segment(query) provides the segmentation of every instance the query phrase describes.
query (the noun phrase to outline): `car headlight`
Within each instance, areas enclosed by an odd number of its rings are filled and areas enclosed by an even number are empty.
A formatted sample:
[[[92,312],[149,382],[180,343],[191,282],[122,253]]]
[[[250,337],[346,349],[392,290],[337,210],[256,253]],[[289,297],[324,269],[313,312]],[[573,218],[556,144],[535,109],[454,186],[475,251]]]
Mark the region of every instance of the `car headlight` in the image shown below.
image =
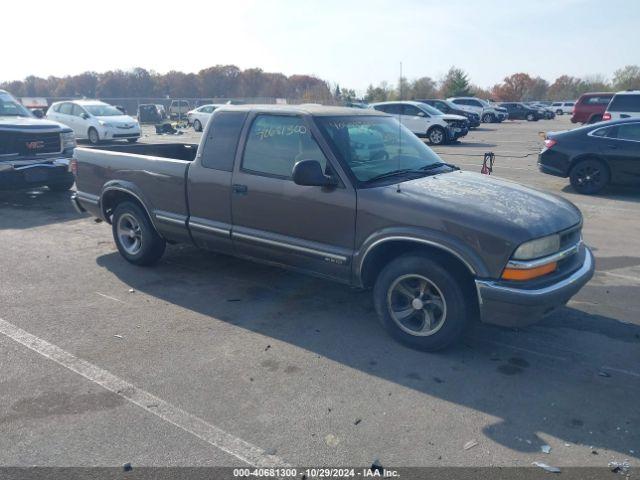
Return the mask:
[[[63,150],[74,148],[77,146],[75,138],[75,135],[73,131],[69,131],[71,132],[64,132],[61,134],[62,138]]]
[[[99,123],[101,126],[108,127],[113,127],[113,123],[112,125],[111,123],[100,120]]]
[[[517,248],[512,257],[514,260],[528,260],[540,258],[558,252],[560,248],[560,237],[558,234],[554,234],[523,243]]]

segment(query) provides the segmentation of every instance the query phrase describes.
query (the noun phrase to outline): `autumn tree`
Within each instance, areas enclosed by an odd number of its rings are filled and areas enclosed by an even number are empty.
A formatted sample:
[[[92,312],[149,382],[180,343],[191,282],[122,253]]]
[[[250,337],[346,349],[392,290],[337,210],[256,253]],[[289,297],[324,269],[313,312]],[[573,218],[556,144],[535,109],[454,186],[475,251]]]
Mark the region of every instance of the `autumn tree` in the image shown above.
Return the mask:
[[[616,90],[640,90],[640,66],[634,65],[628,65],[623,68],[616,70],[613,77],[613,85]]]

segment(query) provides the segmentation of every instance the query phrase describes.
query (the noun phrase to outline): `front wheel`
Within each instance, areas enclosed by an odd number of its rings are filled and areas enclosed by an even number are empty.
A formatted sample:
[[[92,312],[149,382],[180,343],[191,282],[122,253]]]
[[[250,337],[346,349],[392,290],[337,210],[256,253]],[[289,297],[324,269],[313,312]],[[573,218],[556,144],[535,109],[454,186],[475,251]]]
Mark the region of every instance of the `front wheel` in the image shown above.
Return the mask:
[[[382,271],[376,281],[373,292],[375,308],[380,321],[389,334],[402,343],[410,347],[427,351],[437,351],[450,345],[461,337],[467,324],[470,309],[463,291],[463,286],[458,278],[440,264],[420,255],[404,255],[390,262]]]
[[[609,181],[609,171],[606,165],[598,159],[586,159],[580,161],[571,169],[569,177],[571,185],[578,193],[587,194],[595,194],[603,190]]]
[[[99,134],[97,130],[95,128],[91,127],[88,131],[88,138],[89,142],[93,145],[95,145],[99,144],[100,140]]]
[[[445,130],[441,127],[436,126],[431,128],[427,134],[427,137],[430,143],[434,145],[441,145],[446,143],[447,139]]]
[[[494,123],[495,119],[494,115],[490,113],[487,113],[483,115],[482,120],[483,123]]]
[[[193,123],[194,130],[197,132],[201,132],[202,130],[202,125],[200,121],[196,119]]]
[[[116,208],[112,220],[112,228],[114,240],[121,255],[129,262],[138,265],[150,265],[156,263],[164,253],[166,242],[156,231],[146,213],[138,204],[129,201],[120,203]]]
[[[564,112],[560,109],[556,110],[556,115],[561,116],[559,115],[563,115]]]

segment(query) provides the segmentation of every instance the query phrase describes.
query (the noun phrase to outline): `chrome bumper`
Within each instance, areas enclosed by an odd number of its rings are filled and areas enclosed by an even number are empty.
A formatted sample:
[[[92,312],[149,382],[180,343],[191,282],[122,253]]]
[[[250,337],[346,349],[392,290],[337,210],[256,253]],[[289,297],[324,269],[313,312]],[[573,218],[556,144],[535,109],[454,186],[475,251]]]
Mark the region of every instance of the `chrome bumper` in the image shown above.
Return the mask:
[[[481,320],[486,323],[512,327],[523,326],[533,323],[557,308],[564,305],[592,278],[595,268],[594,254],[585,246],[585,257],[583,265],[576,271],[569,276],[552,285],[537,289],[526,289],[503,285],[499,282],[487,280],[476,280],[476,287],[478,292]]]

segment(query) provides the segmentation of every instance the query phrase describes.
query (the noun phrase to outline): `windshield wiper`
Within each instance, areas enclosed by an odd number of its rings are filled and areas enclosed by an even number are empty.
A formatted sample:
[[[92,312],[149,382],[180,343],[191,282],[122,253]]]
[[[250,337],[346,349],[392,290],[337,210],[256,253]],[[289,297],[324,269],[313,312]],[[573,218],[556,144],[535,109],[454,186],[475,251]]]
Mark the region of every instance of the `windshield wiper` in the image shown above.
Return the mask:
[[[383,173],[370,178],[364,181],[366,184],[383,179],[405,174],[414,173],[419,173],[419,174],[423,173],[423,170],[417,169],[399,169],[401,170],[396,170]]]
[[[459,170],[459,167],[455,166],[455,165],[443,162],[436,162],[438,163],[431,164],[420,168],[420,170],[425,171],[431,170],[440,167],[446,166],[453,169],[454,170]]]

